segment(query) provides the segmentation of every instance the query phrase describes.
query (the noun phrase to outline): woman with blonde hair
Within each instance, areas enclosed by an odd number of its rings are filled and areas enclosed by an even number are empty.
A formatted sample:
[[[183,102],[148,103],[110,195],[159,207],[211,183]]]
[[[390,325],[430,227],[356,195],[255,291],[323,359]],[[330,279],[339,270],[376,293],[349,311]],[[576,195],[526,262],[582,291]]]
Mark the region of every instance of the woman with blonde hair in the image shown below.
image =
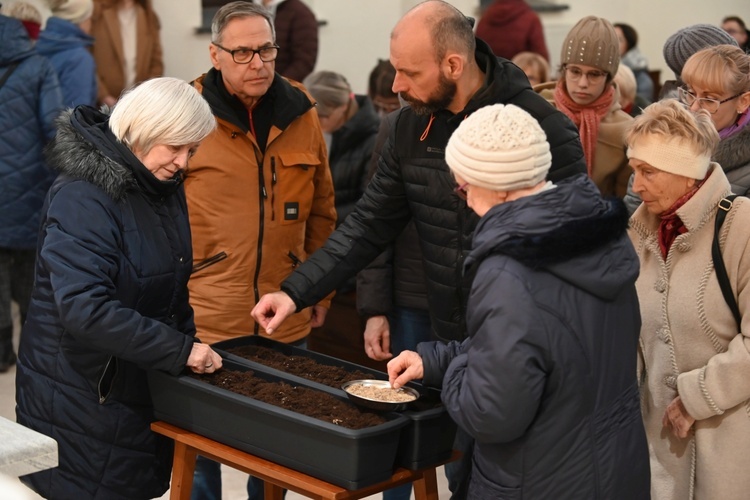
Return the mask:
[[[549,63],[540,54],[532,52],[524,51],[513,57],[512,62],[522,69],[528,78],[532,87],[539,84],[549,81],[550,77],[550,70]]]
[[[746,198],[726,199],[732,190],[721,166],[710,160],[720,139],[707,110],[693,113],[678,102],[670,99],[651,104],[634,122],[626,138],[629,162],[635,173],[633,188],[643,201],[630,220],[629,234],[640,259],[640,274],[636,283],[642,320],[638,361],[642,411],[649,444],[653,500],[745,498],[750,490],[750,478],[744,469],[750,442],[750,318],[746,306],[750,297],[750,264],[745,257],[750,241],[750,203]],[[717,214],[727,214],[717,238],[732,297],[724,298],[717,261],[712,258]],[[729,300],[739,303],[738,320],[734,317]]]
[[[58,121],[58,133],[48,152],[51,165],[61,172],[47,194],[37,243],[35,284],[19,350],[16,383],[17,421],[23,425],[56,439],[59,450],[59,467],[24,476],[22,481],[45,498],[149,499],[161,496],[168,489],[172,459],[172,442],[149,431],[154,417],[146,375],[148,369],[162,370],[176,375],[186,369],[199,373],[211,373],[221,367],[221,356],[194,338],[196,331],[186,285],[192,268],[190,229],[182,180],[188,161],[202,140],[215,128],[215,119],[206,101],[188,83],[171,77],[151,79],[123,95],[109,116],[86,105],[64,113]]]
[[[745,195],[750,188],[750,118],[750,57],[738,47],[731,45],[718,45],[698,51],[686,61],[681,76],[684,84],[678,91],[680,100],[694,111],[702,109],[709,113],[711,120],[719,134],[720,142],[711,159],[721,165],[735,193]]]

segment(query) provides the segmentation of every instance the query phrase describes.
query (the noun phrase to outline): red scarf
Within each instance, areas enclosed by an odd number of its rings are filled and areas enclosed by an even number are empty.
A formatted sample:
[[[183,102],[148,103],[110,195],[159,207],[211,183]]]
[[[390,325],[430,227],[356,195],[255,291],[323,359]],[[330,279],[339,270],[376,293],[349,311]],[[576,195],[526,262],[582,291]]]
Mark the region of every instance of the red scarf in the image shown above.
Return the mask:
[[[676,213],[684,204],[692,198],[700,187],[705,181],[705,179],[696,184],[692,189],[681,197],[666,211],[660,215],[661,220],[658,230],[658,239],[662,256],[666,260],[668,252],[678,235],[689,232],[682,221]]]
[[[591,177],[593,170],[594,154],[598,136],[600,123],[603,117],[607,115],[614,101],[614,88],[611,84],[595,101],[588,105],[582,107],[570,98],[564,86],[564,79],[559,79],[556,85],[554,93],[554,100],[557,108],[570,118],[578,128],[582,144],[589,177]]]

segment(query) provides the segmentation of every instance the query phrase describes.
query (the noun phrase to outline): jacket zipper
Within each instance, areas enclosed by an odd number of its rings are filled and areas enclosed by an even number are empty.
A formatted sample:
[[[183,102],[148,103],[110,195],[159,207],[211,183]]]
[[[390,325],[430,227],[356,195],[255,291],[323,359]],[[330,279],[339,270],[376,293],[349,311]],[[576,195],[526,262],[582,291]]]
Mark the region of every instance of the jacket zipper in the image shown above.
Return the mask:
[[[256,264],[252,282],[255,302],[257,304],[260,298],[258,283],[262,260],[262,254],[264,226],[265,202],[268,198],[263,170],[263,157],[259,157],[257,163],[258,167],[259,183],[260,190],[259,195],[259,217],[258,234],[256,246]],[[259,326],[257,322],[254,322],[254,335],[259,335]]]
[[[213,256],[203,260],[194,265],[190,274],[200,271],[229,257],[226,252],[223,251]]]
[[[275,187],[277,180],[275,160],[275,157],[271,156],[271,170],[272,174],[271,185],[271,220],[274,221],[275,219]]]
[[[288,255],[292,261],[292,269],[294,269],[298,267],[302,262],[292,251],[288,251]]]
[[[110,379],[110,382],[107,394],[102,394],[102,385],[107,374],[110,366],[115,356],[110,356],[105,366],[102,374],[99,379],[97,386],[97,390],[100,404],[104,404],[110,393],[114,384],[114,380],[116,373],[117,368],[115,365],[115,372]]]

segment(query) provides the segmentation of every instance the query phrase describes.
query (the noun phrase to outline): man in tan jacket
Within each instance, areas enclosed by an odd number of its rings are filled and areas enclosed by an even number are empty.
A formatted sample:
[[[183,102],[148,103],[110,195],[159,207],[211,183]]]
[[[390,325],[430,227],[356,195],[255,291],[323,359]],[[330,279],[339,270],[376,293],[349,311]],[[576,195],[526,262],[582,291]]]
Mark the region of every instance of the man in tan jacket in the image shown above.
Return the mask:
[[[194,309],[197,335],[203,342],[210,343],[239,336],[265,333],[250,315],[251,311],[261,295],[278,290],[283,280],[329,237],[335,226],[334,192],[325,145],[313,100],[301,84],[286,79],[275,73],[275,59],[278,54],[272,22],[265,8],[249,2],[232,2],[221,8],[213,19],[210,53],[213,69],[192,82],[212,107],[218,128],[204,141],[191,161],[185,184],[192,235],[194,266],[189,284],[190,302]],[[274,339],[288,343],[303,344],[312,327],[322,325],[329,303],[326,299],[286,322],[283,329],[275,332]],[[221,498],[218,464],[203,459],[197,464],[193,498]],[[256,489],[252,480],[249,486],[249,498],[263,498]]]

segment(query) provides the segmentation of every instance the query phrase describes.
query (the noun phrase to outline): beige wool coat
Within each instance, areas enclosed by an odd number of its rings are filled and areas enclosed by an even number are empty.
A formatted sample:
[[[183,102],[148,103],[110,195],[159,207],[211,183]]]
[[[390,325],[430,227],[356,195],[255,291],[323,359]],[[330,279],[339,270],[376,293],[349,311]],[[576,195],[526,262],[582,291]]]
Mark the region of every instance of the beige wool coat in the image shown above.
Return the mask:
[[[622,199],[625,195],[631,171],[625,152],[625,134],[633,119],[630,115],[622,111],[619,101],[619,90],[615,87],[615,95],[612,105],[607,113],[600,122],[594,156],[591,178],[604,196],[615,196]],[[556,81],[535,85],[533,89],[555,107],[554,92]]]
[[[118,14],[118,0],[95,0],[92,18],[91,36],[95,38],[93,53],[97,68],[98,98],[100,102],[108,95],[118,99],[126,86],[125,77],[125,58]],[[159,20],[151,5],[151,0],[136,0],[137,17],[136,24],[136,84],[152,78],[162,76],[164,71]]]
[[[721,293],[711,258],[711,246],[718,203],[730,190],[730,185],[718,164],[712,163],[711,174],[695,195],[677,211],[688,231],[676,238],[665,260],[661,256],[657,236],[659,217],[649,214],[642,204],[633,215],[629,233],[640,259],[641,269],[636,285],[641,309],[642,323],[639,351],[639,376],[642,398],[642,411],[649,443],[652,478],[652,499],[657,500],[701,500],[750,498],[750,474],[747,469],[750,452],[750,302],[750,199],[737,197],[722,227],[721,236],[723,258],[742,316],[740,331]],[[690,416],[696,419],[691,435],[685,439],[676,438],[661,426],[666,407],[679,393]]]

